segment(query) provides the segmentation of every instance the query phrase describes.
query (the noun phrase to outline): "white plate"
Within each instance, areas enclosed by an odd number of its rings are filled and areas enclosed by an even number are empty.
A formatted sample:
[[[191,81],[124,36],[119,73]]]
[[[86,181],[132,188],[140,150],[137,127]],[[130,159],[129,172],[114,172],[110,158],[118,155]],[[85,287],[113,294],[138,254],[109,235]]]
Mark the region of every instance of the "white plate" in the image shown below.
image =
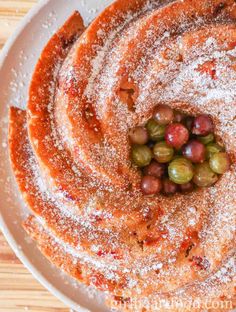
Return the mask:
[[[9,105],[21,107],[25,107],[27,100],[29,83],[36,63],[41,52],[46,43],[51,36],[75,10],[79,10],[83,16],[87,24],[106,6],[112,2],[112,0],[41,0],[25,18],[19,27],[17,31],[7,43],[2,52],[0,59],[0,84],[1,88],[0,97],[0,227],[12,248],[16,254],[33,275],[51,292],[68,306],[77,311],[83,311],[106,312],[108,311],[103,302],[103,296],[95,291],[89,290],[63,274],[49,263],[41,254],[37,249],[34,243],[29,240],[21,227],[21,223],[24,218],[25,208],[19,193],[11,171],[8,152],[7,143],[8,113]]]

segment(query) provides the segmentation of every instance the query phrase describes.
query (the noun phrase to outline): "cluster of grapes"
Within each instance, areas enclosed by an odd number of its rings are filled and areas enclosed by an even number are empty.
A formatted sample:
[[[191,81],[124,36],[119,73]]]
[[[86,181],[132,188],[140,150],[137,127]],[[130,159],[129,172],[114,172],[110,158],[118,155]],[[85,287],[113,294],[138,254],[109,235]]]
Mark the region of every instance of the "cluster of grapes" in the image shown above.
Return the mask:
[[[187,116],[179,111],[175,111],[167,105],[158,105],[155,110],[153,118],[149,120],[145,126],[140,126],[136,127],[130,131],[129,135],[132,146],[132,159],[134,164],[141,168],[143,175],[141,185],[142,192],[146,195],[153,195],[161,192],[167,195],[173,194],[179,191],[184,192],[190,192],[196,187],[207,187],[213,185],[218,179],[218,175],[224,174],[230,167],[230,160],[228,155],[224,152],[224,148],[215,142],[214,132],[214,125],[210,116],[203,114],[196,117]]]

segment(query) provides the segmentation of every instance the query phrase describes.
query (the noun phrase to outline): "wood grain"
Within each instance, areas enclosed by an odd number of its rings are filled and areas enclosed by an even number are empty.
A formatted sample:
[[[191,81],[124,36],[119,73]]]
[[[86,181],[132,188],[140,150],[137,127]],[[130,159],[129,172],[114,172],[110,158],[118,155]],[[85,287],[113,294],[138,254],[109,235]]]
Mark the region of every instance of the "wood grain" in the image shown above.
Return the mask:
[[[58,300],[40,285],[24,267],[14,254],[6,242],[0,231],[0,312],[23,312],[27,311],[32,312],[68,312],[71,310],[67,308]],[[34,0],[17,0],[13,1],[7,0],[0,0],[0,48],[1,50],[7,39],[14,31],[17,27],[19,22],[23,17],[33,6],[38,1]]]

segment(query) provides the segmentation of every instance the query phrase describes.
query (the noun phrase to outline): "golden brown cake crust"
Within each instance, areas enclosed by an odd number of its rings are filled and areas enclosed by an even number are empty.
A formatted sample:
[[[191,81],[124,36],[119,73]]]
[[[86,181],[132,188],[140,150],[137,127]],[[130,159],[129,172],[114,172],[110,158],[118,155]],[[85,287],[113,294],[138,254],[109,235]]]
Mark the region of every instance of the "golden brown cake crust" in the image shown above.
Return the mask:
[[[233,289],[235,247],[236,167],[236,104],[236,3],[232,0],[210,0],[154,1],[134,0],[126,1],[118,0],[104,11],[85,31],[80,15],[76,12],[52,38],[43,51],[32,78],[27,111],[11,108],[10,117],[9,142],[12,165],[20,189],[33,215],[24,224],[25,229],[37,242],[43,253],[54,263],[82,282],[110,292],[109,304],[121,306],[124,311],[142,312],[166,311],[165,307],[154,306],[163,300],[168,303],[179,300],[185,303],[200,301],[200,307],[172,307],[170,311],[211,311],[211,303],[229,301],[233,308]],[[199,189],[188,195],[177,194],[172,197],[146,197],[139,191],[140,173],[130,162],[129,129],[151,118],[155,105],[162,102],[190,114],[209,113],[214,120],[217,141],[224,143],[232,161],[231,169],[211,188]],[[215,70],[214,77],[209,69],[213,63]],[[229,307],[217,310],[228,311]]]

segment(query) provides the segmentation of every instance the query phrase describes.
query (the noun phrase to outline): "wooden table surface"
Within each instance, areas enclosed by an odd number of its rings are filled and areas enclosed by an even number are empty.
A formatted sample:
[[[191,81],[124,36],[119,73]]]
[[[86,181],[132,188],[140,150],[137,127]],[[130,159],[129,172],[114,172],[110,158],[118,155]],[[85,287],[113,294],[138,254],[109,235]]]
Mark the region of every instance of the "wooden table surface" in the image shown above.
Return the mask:
[[[71,310],[66,307],[52,295],[39,284],[20,262],[11,250],[0,231],[0,312],[23,312],[27,311],[31,312],[68,312]],[[36,0],[0,0],[0,50],[7,39],[17,27],[19,22],[33,5],[38,1]]]

